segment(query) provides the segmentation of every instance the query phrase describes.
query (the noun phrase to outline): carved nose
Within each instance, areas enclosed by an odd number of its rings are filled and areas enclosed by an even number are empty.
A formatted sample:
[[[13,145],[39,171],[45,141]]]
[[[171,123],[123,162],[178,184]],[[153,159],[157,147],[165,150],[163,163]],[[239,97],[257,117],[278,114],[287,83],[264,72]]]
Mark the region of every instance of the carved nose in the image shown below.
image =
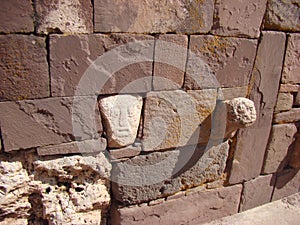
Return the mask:
[[[127,116],[127,111],[125,110],[120,110],[120,112],[119,123],[120,127],[127,127],[127,122],[128,124],[127,118],[128,114]]]

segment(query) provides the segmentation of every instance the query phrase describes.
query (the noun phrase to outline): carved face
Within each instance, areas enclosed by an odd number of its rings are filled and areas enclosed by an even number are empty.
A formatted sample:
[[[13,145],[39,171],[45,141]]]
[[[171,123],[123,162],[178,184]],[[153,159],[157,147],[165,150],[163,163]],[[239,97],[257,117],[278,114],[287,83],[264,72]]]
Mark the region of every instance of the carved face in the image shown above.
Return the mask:
[[[108,147],[121,147],[129,145],[134,143],[137,134],[140,118],[142,106],[142,97],[135,95],[118,95],[114,96],[111,96],[104,98],[99,101],[99,105],[104,122],[104,128],[107,134],[108,142]]]

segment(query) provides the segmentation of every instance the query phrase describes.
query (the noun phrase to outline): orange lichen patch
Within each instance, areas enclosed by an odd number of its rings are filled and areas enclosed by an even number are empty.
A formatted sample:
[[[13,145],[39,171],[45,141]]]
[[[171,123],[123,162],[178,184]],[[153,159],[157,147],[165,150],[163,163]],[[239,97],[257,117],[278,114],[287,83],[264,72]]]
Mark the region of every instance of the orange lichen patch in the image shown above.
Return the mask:
[[[204,1],[205,0],[196,0],[191,2],[188,0],[186,0],[185,3],[189,12],[192,24],[193,24],[192,27],[193,30],[196,31],[200,28],[204,26],[204,21],[203,16],[201,12],[201,5],[203,5]]]
[[[217,51],[219,52],[226,53],[226,52],[230,46],[231,47],[232,45],[231,41],[227,38],[215,36],[213,38],[205,39],[204,44],[199,48],[194,50],[202,51],[201,52],[209,54],[212,57],[218,57],[218,55]]]

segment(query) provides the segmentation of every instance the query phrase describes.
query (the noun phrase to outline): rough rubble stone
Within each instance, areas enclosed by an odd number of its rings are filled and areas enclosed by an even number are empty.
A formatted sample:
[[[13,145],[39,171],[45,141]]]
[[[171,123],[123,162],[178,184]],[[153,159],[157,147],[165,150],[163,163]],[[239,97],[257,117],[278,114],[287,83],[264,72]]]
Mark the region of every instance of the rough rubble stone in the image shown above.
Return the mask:
[[[217,0],[215,6],[214,24],[212,32],[215,34],[226,36],[239,36],[257,38],[259,37],[261,24],[265,13],[266,8],[267,0],[242,0],[238,1],[232,0]]]
[[[120,93],[123,89],[123,93],[138,93],[150,91],[152,83],[152,68],[153,58],[154,40],[153,36],[129,34],[112,34],[108,35],[102,34],[92,34],[88,35],[50,35],[50,64],[52,96],[69,96],[78,95],[105,94]]]
[[[43,156],[44,155],[57,155],[64,154],[85,153],[93,153],[103,151],[106,149],[107,144],[106,139],[102,138],[97,139],[89,140],[88,140],[72,142],[63,144],[53,145],[41,147],[38,147],[37,150],[38,154]]]
[[[267,203],[270,202],[274,185],[274,182],[273,175],[268,175],[264,176],[260,176],[244,183],[243,193],[242,194],[240,206],[240,211],[245,211],[247,210]]]
[[[0,165],[0,209],[1,207],[0,214],[0,219],[1,221],[6,218],[10,217],[19,218],[28,218],[31,206],[28,200],[30,193],[30,186],[29,188],[30,179],[25,169],[23,169],[22,163],[17,161],[15,162],[3,161],[1,158]]]
[[[293,105],[293,95],[289,93],[279,93],[278,95],[277,102],[275,108],[274,113],[277,113],[283,111],[287,111],[291,109]]]
[[[284,171],[277,176],[276,183],[274,191],[272,198],[272,201],[275,201],[288,196],[296,193],[300,191],[300,174],[299,170],[295,169],[290,169]]]
[[[296,139],[294,148],[290,156],[289,162],[289,166],[290,166],[296,169],[300,169],[300,137],[297,137]]]
[[[204,79],[208,79],[209,74],[204,70],[203,72],[200,67],[194,72],[195,62],[194,57],[198,57],[200,61],[208,65],[211,70],[213,71],[218,82],[216,87],[232,87],[247,86],[249,82],[250,77],[256,52],[257,42],[258,41],[238,38],[221,37],[206,35],[192,35],[190,41],[190,49],[195,55],[193,58],[189,55],[184,87],[187,89],[201,89],[210,83]]]
[[[153,78],[153,86],[154,90],[170,90],[179,89],[183,86],[185,69],[186,65],[187,55],[188,40],[188,36],[182,35],[167,34],[165,35],[159,35],[156,40],[155,46],[155,50]]]
[[[213,21],[214,0],[197,0],[185,1],[181,0],[169,1],[151,1],[143,0],[139,1],[135,0],[126,1],[126,2],[119,0],[113,2],[106,0],[95,0],[94,4],[95,32],[118,32],[141,33],[165,33],[169,32],[186,33],[207,33],[211,28]]]
[[[53,32],[74,33],[89,33],[93,32],[93,9],[92,2],[83,0],[66,0],[52,1],[36,0],[35,3],[35,8],[37,15],[37,32],[39,33],[48,34]]]
[[[125,208],[114,209],[112,213],[112,224],[142,225],[151,224],[155,225],[164,224],[184,224],[197,225],[219,218],[237,213],[242,186],[240,185],[236,185],[230,187],[222,188],[206,191],[198,191],[196,190],[185,196],[170,200],[165,201],[159,204],[148,206],[149,205],[136,206]]]
[[[110,204],[109,185],[108,179],[110,175],[111,165],[102,153],[95,156],[74,156],[45,160],[39,160],[34,162],[34,168],[35,172],[34,176],[37,187],[43,209],[42,218],[52,224],[80,224],[84,223],[93,224],[100,224],[101,220],[106,213]]]
[[[145,155],[136,156],[129,160],[114,163],[112,173],[113,189],[113,193],[117,200],[125,204],[134,204],[172,195],[181,190],[197,186],[210,181],[214,181],[220,179],[225,168],[229,147],[228,141],[221,144],[212,147],[206,146],[186,146],[175,150],[164,152],[156,152]]]
[[[286,165],[287,161],[287,154],[290,147],[294,139],[294,135],[296,134],[297,130],[296,126],[293,124],[277,124],[272,126],[272,128],[270,136],[268,145],[266,149],[265,161],[262,172],[265,173],[273,173],[279,171]]]
[[[300,108],[292,108],[291,110],[284,112],[279,113],[274,115],[273,122],[276,123],[289,123],[293,122],[298,121],[300,120]]]
[[[291,93],[296,92],[300,91],[299,90],[299,85],[287,84],[282,84],[281,83],[280,88],[279,92],[281,93],[284,93],[289,92],[287,93],[293,92]]]
[[[8,1],[2,1],[1,4],[0,19],[1,17],[0,32],[10,33],[13,32],[33,32],[34,30],[33,13],[33,8],[30,0],[12,0]]]
[[[96,111],[94,119],[92,118],[90,112],[97,109],[97,104],[96,97],[78,97],[78,101],[82,102],[84,107],[80,107],[84,111],[76,111],[76,105],[72,105],[74,98],[52,98],[37,100],[32,100],[13,102],[4,102],[0,103],[0,119],[3,143],[5,151],[8,151],[24,149],[35,147],[74,141],[75,140],[81,140],[97,138],[101,135],[102,131],[100,114]],[[74,133],[74,126],[78,132]],[[73,113],[73,123],[72,120],[72,111]]]
[[[49,96],[49,78],[45,38],[32,36],[18,35],[0,35],[0,59],[1,63],[0,68],[0,100],[18,100],[34,98],[40,98]]]
[[[299,77],[300,69],[300,34],[290,34],[288,39],[288,43],[286,51],[285,59],[281,82],[283,83],[300,84],[300,75]],[[299,9],[299,15],[300,13],[300,7]]]
[[[272,0],[268,1],[267,9],[265,19],[264,28],[269,29],[281,30],[286,31],[300,31],[300,8],[299,1],[297,0]]]
[[[143,104],[143,100],[141,96],[135,95],[113,95],[115,96],[104,97],[99,100],[99,105],[101,113],[103,119],[104,127],[108,140],[108,147],[123,147],[134,143],[136,138],[140,120],[141,112]]]
[[[256,59],[254,70],[252,75],[250,99],[254,102],[257,113],[257,119],[253,126],[245,129],[240,129],[237,135],[237,141],[229,181],[230,184],[242,182],[244,180],[249,180],[260,175],[264,157],[264,155],[268,140],[271,128],[273,111],[276,103],[277,93],[279,87],[281,72],[281,66],[283,63],[285,44],[285,34],[283,33],[269,31],[271,32],[263,32],[262,39],[259,46]],[[274,46],[278,46],[275,49]]]
[[[217,94],[216,90],[210,89],[206,90],[190,91],[187,93],[181,90],[171,91],[151,92],[147,94],[145,103],[143,136],[142,141],[144,151],[150,151],[171,148],[188,144],[197,144],[199,133],[199,125],[207,119],[215,108]]]

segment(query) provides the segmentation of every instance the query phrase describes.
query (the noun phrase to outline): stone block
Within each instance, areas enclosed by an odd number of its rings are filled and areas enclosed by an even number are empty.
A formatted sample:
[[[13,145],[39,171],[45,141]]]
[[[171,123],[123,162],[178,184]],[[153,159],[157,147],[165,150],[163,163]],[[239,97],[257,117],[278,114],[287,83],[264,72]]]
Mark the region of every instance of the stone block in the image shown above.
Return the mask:
[[[93,110],[97,110],[97,102],[96,97],[78,97],[77,100],[82,102],[84,110],[82,111],[76,110],[76,106],[73,98],[53,98],[37,100],[32,100],[13,102],[4,102],[0,103],[0,119],[3,143],[5,151],[17,150],[49,145],[57,144],[79,140],[98,138],[102,132],[101,121],[99,113],[95,112],[95,117],[91,119],[91,113]],[[77,133],[73,132],[73,127]]]
[[[50,35],[50,64],[52,96],[92,95],[97,94],[109,94],[122,92],[125,93],[138,93],[150,91],[152,83],[152,66],[153,60],[154,38],[146,35],[116,34],[107,35],[101,34],[92,34],[88,35]]]
[[[279,113],[274,115],[273,122],[276,123],[290,123],[295,122],[300,120],[300,108],[292,108],[291,110],[284,112]]]
[[[143,104],[143,100],[141,96],[135,95],[113,95],[115,96],[104,97],[99,100],[99,106],[103,120],[104,126],[108,141],[108,146],[112,148],[115,147],[115,148],[122,147],[133,144],[137,136],[138,129],[140,121],[141,112]]]
[[[47,155],[62,155],[66,154],[87,153],[94,153],[102,151],[106,149],[107,142],[106,144],[106,139],[102,138],[99,138],[99,139],[80,141],[81,142],[77,142],[79,141],[62,144],[39,147],[37,149],[38,154],[42,156]]]
[[[221,88],[220,94],[221,92],[221,97],[225,100],[230,100],[234,98],[242,97],[246,97],[247,96],[248,88],[247,86],[244,86],[242,87],[225,88]]]
[[[155,49],[154,65],[153,80],[153,86],[154,90],[170,90],[179,89],[183,86],[185,70],[187,57],[188,37],[185,35],[181,35],[168,34],[164,35],[159,35],[156,40]]]
[[[47,34],[55,32],[64,33],[93,33],[93,7],[91,1],[79,0],[54,0],[50,1],[38,0],[35,3],[35,8],[37,15],[37,32],[40,33]]]
[[[18,100],[36,98],[41,98],[49,96],[49,77],[46,47],[45,38],[32,36],[19,35],[15,35],[0,35],[0,59],[1,63],[0,68],[0,100]]]
[[[294,0],[269,0],[268,3],[267,8],[264,25],[264,28],[269,29],[281,30],[286,31],[300,31],[300,9],[299,2]]]
[[[214,0],[206,0],[200,1],[196,0],[188,1],[177,0],[173,1],[151,1],[143,0],[139,1],[135,0],[123,1],[119,0],[112,2],[108,0],[95,0],[94,4],[95,32],[118,32],[141,33],[165,33],[169,32],[186,33],[206,33],[210,31],[213,21]]]
[[[141,152],[142,151],[141,144],[136,144],[129,146],[119,149],[111,149],[109,152],[111,159],[119,159],[133,157],[139,155]]]
[[[219,35],[226,36],[237,36],[257,38],[259,37],[261,24],[266,10],[267,0],[243,0],[239,1],[229,0],[217,0],[215,6],[214,24],[212,32]]]
[[[197,144],[199,133],[199,125],[207,119],[215,108],[217,95],[217,91],[213,89],[190,91],[187,93],[181,90],[171,91],[151,92],[147,94],[145,103],[143,136],[142,141],[144,151],[149,151],[172,148],[189,144]]]
[[[140,155],[132,158],[126,161],[117,162],[113,164],[112,178],[113,184],[113,193],[116,199],[126,205],[145,202],[172,195],[182,190],[220,179],[224,171],[228,154],[229,146],[228,141],[215,146],[186,146],[176,150],[161,152],[155,152],[144,155]]]
[[[276,103],[277,93],[279,86],[281,74],[281,66],[283,63],[285,44],[285,33],[273,32],[263,32],[262,39],[259,45],[254,70],[252,76],[250,98],[254,103],[257,113],[257,119],[254,125],[248,128],[239,130],[237,137],[237,141],[229,181],[231,183],[238,183],[244,180],[249,180],[255,177],[259,176],[263,164],[264,156],[271,128],[273,111]],[[278,46],[275,49],[274,46]]]
[[[274,182],[273,175],[268,175],[264,176],[260,176],[254,179],[248,181],[244,183],[244,185],[240,206],[240,211],[245,211],[252,208],[257,207],[261,205],[266,204],[271,201],[272,191],[273,193]]]
[[[215,75],[214,80],[215,78],[218,82],[216,87],[231,87],[248,86],[256,52],[257,42],[258,41],[245,39],[221,37],[206,35],[207,36],[199,35],[192,35],[190,41],[190,49],[195,55],[189,54],[188,59],[187,68],[184,87],[187,89],[201,89],[207,85],[211,85],[204,79],[214,79],[209,77],[210,75],[205,69],[199,68],[195,71],[195,57],[210,68]]]
[[[277,113],[283,111],[287,111],[291,109],[293,105],[293,95],[289,93],[279,93],[278,95],[277,102],[275,108],[274,113]]]
[[[272,129],[270,134],[268,146],[267,145],[266,151],[265,160],[262,172],[266,174],[270,173],[274,173],[279,171],[283,169],[287,162],[287,154],[290,147],[294,139],[294,135],[296,134],[297,130],[296,126],[293,124],[277,124],[272,126]]]
[[[296,169],[300,169],[300,137],[297,137],[296,139],[294,148],[290,156],[289,162],[289,166],[290,166]]]
[[[299,90],[299,85],[287,84],[282,84],[281,83],[279,92],[282,93],[286,93],[286,92],[290,93],[293,92],[291,93],[298,92]]]
[[[275,201],[288,196],[296,193],[300,191],[300,173],[298,169],[290,169],[284,171],[277,176],[276,184],[275,187],[274,192],[272,197],[272,201]]]
[[[30,0],[13,0],[9,1],[2,1],[1,4],[0,16],[1,20],[0,28],[0,32],[8,33],[17,32],[33,32],[34,30],[33,13],[33,8]]]
[[[286,52],[284,65],[281,82],[283,83],[300,84],[300,75],[299,77],[300,71],[300,34],[290,34],[288,38],[288,42]],[[300,15],[300,7],[299,10],[299,14],[298,18]],[[300,25],[300,20],[299,23]]]
[[[135,206],[128,208],[124,208],[114,209],[112,213],[112,224],[120,225],[123,224],[132,225],[137,224],[142,225],[151,224],[155,225],[164,224],[184,224],[197,225],[219,218],[237,213],[242,186],[240,185],[233,186],[206,191],[196,191],[186,196],[178,197],[180,198],[165,201],[159,204],[149,206],[145,205],[139,206]]]
[[[295,106],[300,106],[300,86],[299,89],[295,97],[293,104]]]

